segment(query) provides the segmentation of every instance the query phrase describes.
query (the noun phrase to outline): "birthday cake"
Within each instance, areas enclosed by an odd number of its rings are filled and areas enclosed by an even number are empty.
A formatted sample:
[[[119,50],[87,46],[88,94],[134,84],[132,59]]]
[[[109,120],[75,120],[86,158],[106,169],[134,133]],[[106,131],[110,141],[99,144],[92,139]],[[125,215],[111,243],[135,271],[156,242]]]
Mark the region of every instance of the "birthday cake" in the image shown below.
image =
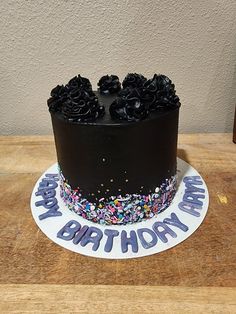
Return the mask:
[[[92,86],[89,80],[79,75],[70,80],[66,85],[58,85],[51,92],[51,96],[48,100],[48,105],[51,116],[56,148],[60,178],[60,194],[68,209],[88,220],[105,225],[123,225],[142,221],[153,217],[164,210],[171,204],[176,192],[176,163],[179,109],[180,103],[175,91],[175,87],[171,80],[164,75],[154,75],[152,79],[147,79],[142,75],[134,73],[126,76],[121,84],[117,75],[105,75],[98,81],[98,91],[93,91]]]

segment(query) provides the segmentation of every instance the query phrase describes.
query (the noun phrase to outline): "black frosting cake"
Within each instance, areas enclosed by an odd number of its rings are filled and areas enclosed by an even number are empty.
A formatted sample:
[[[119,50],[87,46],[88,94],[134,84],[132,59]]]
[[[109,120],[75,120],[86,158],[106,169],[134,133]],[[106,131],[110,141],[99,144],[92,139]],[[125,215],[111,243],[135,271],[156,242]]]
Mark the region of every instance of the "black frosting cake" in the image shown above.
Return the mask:
[[[98,83],[98,92],[93,92],[89,80],[80,76],[73,78],[67,85],[58,86],[52,90],[48,104],[51,115],[57,153],[60,177],[61,196],[68,208],[84,218],[103,224],[124,224],[137,222],[154,216],[169,206],[176,192],[176,160],[179,110],[180,104],[179,99],[175,92],[175,88],[170,79],[163,75],[154,75],[152,79],[148,80],[142,75],[134,74],[128,74],[123,81],[122,88],[118,77],[114,75],[107,75],[101,78]]]

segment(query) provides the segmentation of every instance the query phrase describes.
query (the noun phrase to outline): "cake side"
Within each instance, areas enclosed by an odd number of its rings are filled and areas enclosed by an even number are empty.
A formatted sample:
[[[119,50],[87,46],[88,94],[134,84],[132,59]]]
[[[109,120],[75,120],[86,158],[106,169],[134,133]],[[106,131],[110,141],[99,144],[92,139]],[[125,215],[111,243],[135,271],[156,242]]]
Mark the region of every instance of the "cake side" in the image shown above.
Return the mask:
[[[154,75],[153,79],[149,80],[137,74],[129,74],[122,83],[125,88],[121,90],[117,76],[105,76],[99,81],[100,93],[93,92],[87,80],[79,76],[74,78],[65,86],[57,87],[55,97],[49,98],[49,105],[56,147],[60,176],[61,196],[69,209],[79,215],[94,222],[105,224],[128,224],[150,218],[167,208],[173,199],[176,191],[176,162],[179,108],[180,106],[179,99],[175,94],[174,86],[168,78],[162,75]]]
[[[52,114],[52,122],[56,146],[58,161],[61,169],[70,186],[74,189],[79,187],[87,198],[92,201],[102,195],[117,195],[120,191],[130,194],[139,192],[148,193],[161,184],[163,180],[174,175],[176,171],[177,134],[178,130],[178,118],[179,108],[169,112],[162,113],[154,118],[142,121],[138,123],[114,125],[105,124],[101,125],[71,124],[59,118],[57,114]]]
[[[107,198],[101,197],[98,202],[90,202],[84,197],[79,188],[74,190],[67,182],[62,172],[59,167],[60,179],[60,195],[69,210],[86,219],[94,222],[106,225],[122,225],[136,223],[153,217],[160,213],[169,207],[175,195],[177,182],[176,180],[176,176],[172,176],[170,179],[166,179],[159,187],[156,187],[154,193],[144,194],[129,194],[106,197]]]
[[[56,146],[58,161],[61,173],[61,183],[63,199],[70,209],[96,222],[112,224],[117,216],[117,223],[128,223],[151,217],[166,208],[174,197],[176,186],[176,161],[179,107],[174,110],[161,113],[156,116],[138,123],[118,124],[72,124],[62,119],[57,114],[52,114],[52,121]],[[83,206],[78,205],[83,199],[86,206],[86,212]],[[118,201],[118,206],[114,206],[117,199],[122,200],[127,199],[127,201]],[[127,206],[133,210],[124,214]],[[114,214],[111,218],[110,211]]]

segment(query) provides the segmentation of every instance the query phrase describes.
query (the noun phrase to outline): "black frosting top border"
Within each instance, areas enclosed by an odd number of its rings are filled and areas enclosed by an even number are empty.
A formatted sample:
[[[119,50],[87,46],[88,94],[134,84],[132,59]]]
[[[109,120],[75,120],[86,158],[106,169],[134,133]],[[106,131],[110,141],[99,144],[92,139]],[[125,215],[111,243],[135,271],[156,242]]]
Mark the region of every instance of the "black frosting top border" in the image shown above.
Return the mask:
[[[110,113],[111,118],[115,122],[109,124],[118,125],[142,121],[148,119],[161,113],[171,111],[181,106],[181,104],[175,90],[175,86],[167,76],[160,74],[154,74],[153,79],[146,79],[143,75],[135,73],[128,73],[122,83],[123,88],[122,90],[118,75],[106,75],[101,78],[98,83],[99,89],[99,93],[104,96],[113,95],[117,96],[110,104],[108,113],[103,105],[99,104],[98,97],[92,89],[92,85],[88,79],[79,75],[74,77],[65,85],[57,85],[51,92],[51,96],[47,101],[50,113],[56,114],[69,123],[92,124],[102,124],[103,116]]]

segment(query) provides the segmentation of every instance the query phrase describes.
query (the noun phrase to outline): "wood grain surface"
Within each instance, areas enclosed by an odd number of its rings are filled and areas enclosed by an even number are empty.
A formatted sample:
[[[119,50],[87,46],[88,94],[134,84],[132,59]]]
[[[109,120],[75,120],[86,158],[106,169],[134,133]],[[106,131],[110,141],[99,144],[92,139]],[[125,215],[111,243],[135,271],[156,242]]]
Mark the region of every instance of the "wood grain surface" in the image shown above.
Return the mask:
[[[173,307],[178,306],[180,310],[191,305],[196,313],[202,305],[207,311],[209,304],[216,304],[216,313],[223,306],[226,313],[236,311],[233,300],[234,289],[236,282],[236,238],[235,234],[236,208],[236,145],[232,143],[232,134],[190,134],[179,136],[178,156],[188,162],[199,171],[208,186],[210,198],[210,206],[204,222],[192,236],[176,247],[152,256],[128,260],[106,260],[86,257],[69,251],[53,243],[39,230],[31,215],[30,198],[33,187],[40,175],[57,160],[52,136],[0,137],[0,237],[0,303],[4,313],[17,305],[16,312],[23,308],[24,300],[30,300],[24,311],[30,310],[36,304],[41,304],[43,310],[50,312],[49,303],[43,308],[44,299],[62,304],[64,299],[69,298],[72,303],[78,301],[84,311],[89,308],[89,304],[101,304],[104,312],[113,306],[106,303],[106,298],[114,299],[114,312],[120,313],[125,311],[126,300],[130,297],[130,308],[137,312],[145,312],[145,308],[151,311],[161,302],[168,313],[168,303]],[[30,299],[33,294],[37,295],[34,302]],[[119,312],[119,301],[121,307]]]
[[[196,288],[187,287],[149,286],[121,286],[100,285],[96,286],[80,285],[0,285],[0,292],[1,296],[0,307],[1,313],[57,313],[115,313],[119,314],[124,313],[192,313],[190,314],[199,313],[235,313],[236,296],[235,289],[231,288],[208,287]]]

